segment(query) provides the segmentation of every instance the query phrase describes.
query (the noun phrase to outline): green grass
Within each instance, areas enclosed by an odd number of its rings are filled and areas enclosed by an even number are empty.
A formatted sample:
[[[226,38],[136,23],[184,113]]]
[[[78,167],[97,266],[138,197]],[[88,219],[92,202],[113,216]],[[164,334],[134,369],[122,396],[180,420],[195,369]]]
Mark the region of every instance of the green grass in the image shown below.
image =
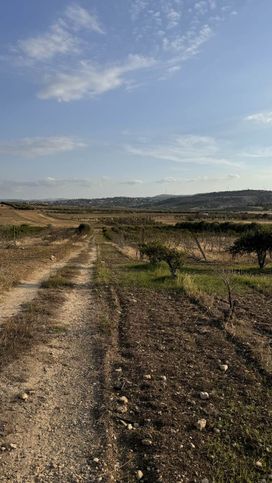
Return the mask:
[[[210,439],[207,445],[207,457],[213,461],[213,477],[215,482],[229,482],[233,483],[240,482],[251,483],[256,481],[260,481],[270,473],[271,447],[271,429],[269,423],[269,412],[265,418],[258,404],[259,403],[245,405],[231,399],[226,402],[226,406],[220,416],[217,427],[221,431],[217,436]],[[256,462],[261,461],[262,467],[257,469]]]
[[[167,264],[163,262],[157,265],[151,265],[146,262],[127,263],[127,259],[120,254],[111,244],[103,243],[101,250],[101,255],[97,265],[96,281],[99,283],[117,283],[126,286],[133,286],[157,289],[176,289],[184,291],[193,298],[209,297],[218,296],[227,298],[227,289],[224,279],[225,276],[228,280],[234,293],[242,295],[252,290],[268,294],[272,292],[272,285],[271,268],[268,266],[265,270],[261,271],[254,266],[247,264],[217,266],[212,264],[200,263],[186,263],[180,271],[177,278],[172,278],[169,271]]]

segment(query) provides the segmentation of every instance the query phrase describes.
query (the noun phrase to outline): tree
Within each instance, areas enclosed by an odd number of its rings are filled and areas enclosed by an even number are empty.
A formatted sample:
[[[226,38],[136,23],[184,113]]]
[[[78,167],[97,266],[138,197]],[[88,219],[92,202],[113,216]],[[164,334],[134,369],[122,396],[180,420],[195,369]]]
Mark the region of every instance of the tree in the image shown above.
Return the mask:
[[[267,257],[267,253],[272,251],[272,232],[262,229],[258,230],[244,235],[235,241],[233,245],[230,247],[230,251],[233,255],[242,254],[248,254],[255,253],[257,256],[257,258],[260,269],[263,269],[266,263]]]
[[[151,264],[156,264],[162,261],[166,262],[170,270],[172,276],[174,279],[177,275],[177,271],[182,267],[183,263],[183,257],[182,253],[176,250],[157,243],[152,243],[148,244],[144,244],[140,245],[139,249],[141,256],[146,256],[149,260]]]

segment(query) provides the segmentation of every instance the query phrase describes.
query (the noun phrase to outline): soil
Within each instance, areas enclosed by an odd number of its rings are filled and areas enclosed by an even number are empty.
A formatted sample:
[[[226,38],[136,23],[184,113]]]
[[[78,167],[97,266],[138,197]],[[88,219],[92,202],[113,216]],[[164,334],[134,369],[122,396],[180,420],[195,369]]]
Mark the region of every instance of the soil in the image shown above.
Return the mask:
[[[248,359],[248,355],[234,341],[185,296],[176,292],[117,288],[116,295],[119,315],[113,332],[111,354],[112,422],[116,435],[120,469],[118,482],[134,482],[138,470],[142,471],[145,482],[199,482],[206,478],[215,482],[256,482],[268,477],[271,471],[269,464],[271,456],[271,394],[266,376]],[[128,400],[127,411],[123,412],[118,399],[124,395]],[[197,429],[196,422],[204,418],[208,424],[202,432]],[[201,400],[200,392],[208,392],[209,400]],[[222,364],[229,365],[226,373],[219,369]]]
[[[0,306],[0,326],[4,321],[4,320],[16,314],[20,309],[21,304],[32,301],[43,281],[47,279],[55,272],[66,265],[70,259],[78,255],[84,247],[83,243],[78,243],[70,253],[64,259],[59,262],[49,259],[45,266],[37,268],[26,280],[22,280],[16,287],[2,296]]]
[[[271,315],[271,302],[266,298],[255,299],[264,307],[261,311],[251,302],[239,303],[238,316],[245,321],[245,332],[223,330],[220,324],[186,296],[176,290],[128,288],[113,284],[96,284],[94,276],[94,265],[97,250],[93,244],[85,257],[67,262],[68,273],[72,266],[78,268],[73,287],[60,289],[65,302],[56,308],[53,319],[56,331],[48,330],[47,336],[4,367],[1,373],[0,452],[0,481],[20,483],[49,482],[55,483],[100,482],[132,483],[136,481],[169,483],[214,482],[250,483],[268,481],[272,474],[270,463],[272,450],[271,425],[271,382],[268,369],[253,351],[253,340],[247,341],[246,335],[250,325],[262,337],[266,337],[268,319]],[[197,426],[198,420],[206,420],[206,427],[200,430]],[[201,398],[201,392],[209,393],[206,399]],[[28,394],[25,401],[19,397],[23,394]]]
[[[105,446],[100,425],[98,405],[101,401],[99,379],[99,374],[101,362],[98,350],[96,298],[93,292],[92,279],[93,264],[96,257],[96,251],[93,245],[86,263],[78,265],[79,273],[74,281],[75,285],[66,295],[66,301],[57,314],[54,322],[60,329],[58,334],[51,335],[47,342],[33,347],[32,350],[5,368],[1,375],[2,409],[0,419],[1,440],[0,465],[0,482],[61,482],[100,481],[107,469],[107,458],[103,456],[105,452]],[[24,393],[28,395],[27,401],[23,401],[17,396]]]

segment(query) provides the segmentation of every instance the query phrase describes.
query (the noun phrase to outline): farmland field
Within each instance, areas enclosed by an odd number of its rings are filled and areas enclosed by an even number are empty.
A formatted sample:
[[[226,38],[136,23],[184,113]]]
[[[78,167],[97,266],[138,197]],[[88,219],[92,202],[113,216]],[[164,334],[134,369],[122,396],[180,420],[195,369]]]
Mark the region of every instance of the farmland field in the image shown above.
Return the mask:
[[[130,482],[137,481],[173,483],[184,482],[265,482],[272,478],[271,386],[272,378],[271,331],[272,301],[272,259],[268,249],[265,267],[259,268],[256,253],[232,254],[229,248],[245,233],[271,230],[270,224],[254,217],[218,215],[210,218],[169,213],[105,212],[61,209],[18,210],[3,206],[0,215],[0,292],[1,300],[0,363],[1,377],[0,448],[0,481],[41,482],[103,481]],[[159,248],[159,253],[175,255],[179,265],[175,274],[165,257],[151,261],[142,247]]]

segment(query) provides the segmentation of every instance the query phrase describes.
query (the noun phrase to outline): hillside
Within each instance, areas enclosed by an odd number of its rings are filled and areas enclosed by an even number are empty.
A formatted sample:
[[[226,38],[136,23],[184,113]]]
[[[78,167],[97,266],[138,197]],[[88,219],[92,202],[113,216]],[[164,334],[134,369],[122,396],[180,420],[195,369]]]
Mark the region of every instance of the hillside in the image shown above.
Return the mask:
[[[191,195],[160,195],[152,197],[121,197],[105,198],[62,200],[47,201],[45,204],[50,206],[79,207],[98,209],[126,209],[147,210],[170,211],[194,211],[225,210],[268,210],[272,209],[272,191],[256,190],[242,190],[240,191],[231,191],[206,193]],[[32,201],[31,204],[36,204]],[[40,202],[35,203],[40,205]]]

